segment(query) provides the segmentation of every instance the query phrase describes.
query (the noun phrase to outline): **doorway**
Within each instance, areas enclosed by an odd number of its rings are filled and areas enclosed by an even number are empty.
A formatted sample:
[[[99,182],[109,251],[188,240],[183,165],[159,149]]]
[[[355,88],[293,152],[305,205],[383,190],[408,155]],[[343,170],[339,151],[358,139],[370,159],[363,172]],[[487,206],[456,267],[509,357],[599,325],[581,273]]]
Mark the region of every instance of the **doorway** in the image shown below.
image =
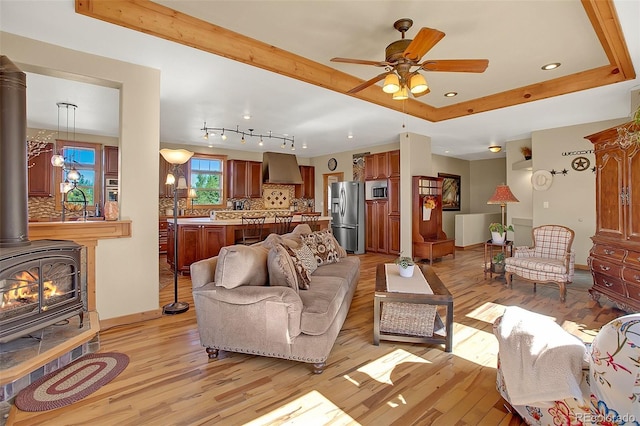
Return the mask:
[[[330,206],[331,194],[331,190],[330,188],[332,183],[340,182],[344,180],[344,172],[337,172],[335,173],[331,173],[323,174],[323,201],[324,199],[323,208],[323,216],[328,216],[329,212],[328,207]]]

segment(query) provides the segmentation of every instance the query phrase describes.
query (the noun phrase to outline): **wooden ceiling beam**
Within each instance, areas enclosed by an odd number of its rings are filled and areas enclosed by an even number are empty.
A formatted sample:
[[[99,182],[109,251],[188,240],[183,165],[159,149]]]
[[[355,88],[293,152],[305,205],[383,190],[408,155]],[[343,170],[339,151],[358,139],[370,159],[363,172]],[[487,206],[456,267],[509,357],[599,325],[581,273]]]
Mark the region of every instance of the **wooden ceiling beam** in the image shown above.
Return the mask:
[[[446,120],[538,100],[635,78],[635,73],[612,0],[581,0],[584,8],[605,51],[610,65],[460,103],[438,109],[415,99],[397,102],[375,85],[354,94],[346,94],[350,89],[362,83],[361,79],[276,47],[147,0],[76,0],[76,12],[97,19],[155,36],[312,84],[433,122]]]

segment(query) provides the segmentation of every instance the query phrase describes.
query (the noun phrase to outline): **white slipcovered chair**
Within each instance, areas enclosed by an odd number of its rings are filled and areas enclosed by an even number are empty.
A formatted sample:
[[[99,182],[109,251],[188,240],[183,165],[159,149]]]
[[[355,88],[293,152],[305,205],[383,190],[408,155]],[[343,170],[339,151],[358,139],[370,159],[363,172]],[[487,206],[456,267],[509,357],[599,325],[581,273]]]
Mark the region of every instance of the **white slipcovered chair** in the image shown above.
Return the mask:
[[[500,344],[498,358],[496,387],[500,394],[528,425],[625,425],[640,426],[640,312],[615,319],[602,327],[591,344],[585,344],[582,353],[576,351],[576,344],[584,345],[579,339],[565,331],[550,318],[509,306],[504,314],[494,322],[493,330]],[[516,350],[512,336],[528,328],[532,321],[538,324],[531,327],[531,333],[514,341],[524,343]],[[556,393],[546,401],[539,397]],[[565,387],[564,383],[572,383]]]
[[[507,285],[512,287],[512,275],[516,275],[524,280],[532,282],[536,291],[536,283],[552,282],[558,284],[560,291],[560,301],[564,302],[566,298],[566,285],[572,282],[574,274],[575,254],[571,247],[574,237],[574,231],[569,228],[558,225],[544,225],[532,229],[534,247],[516,247],[513,256],[505,259],[505,276]]]

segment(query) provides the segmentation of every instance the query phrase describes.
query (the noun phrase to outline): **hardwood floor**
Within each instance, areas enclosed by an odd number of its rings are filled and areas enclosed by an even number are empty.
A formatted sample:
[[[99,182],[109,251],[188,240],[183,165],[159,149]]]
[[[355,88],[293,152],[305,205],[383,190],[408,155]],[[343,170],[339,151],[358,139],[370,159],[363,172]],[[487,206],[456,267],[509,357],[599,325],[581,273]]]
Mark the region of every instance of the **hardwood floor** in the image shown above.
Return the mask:
[[[590,341],[600,326],[624,313],[605,300],[601,301],[604,306],[590,300],[587,291],[591,284],[590,273],[578,270],[576,281],[568,287],[567,302],[560,304],[558,286],[539,284],[535,294],[530,284],[514,279],[513,290],[504,287],[504,280],[483,280],[482,248],[456,252],[456,258],[434,263],[433,268],[454,296],[454,345],[452,353],[447,353],[439,346],[384,342],[377,346],[372,345],[373,299],[376,263],[392,261],[392,256],[362,255],[361,278],[347,319],[321,375],[312,375],[309,364],[235,353],[222,353],[220,359],[210,361],[199,341],[189,277],[180,277],[180,299],[191,304],[189,312],[132,325],[117,327],[101,332],[101,352],[115,351],[127,353],[131,363],[118,377],[95,393],[67,407],[40,413],[26,413],[13,408],[7,424],[22,425],[206,425],[213,424],[236,425],[307,424],[358,425],[518,425],[522,422],[507,412],[495,387],[497,342],[492,333],[492,323],[506,305],[517,305],[556,318],[559,324],[586,341]],[[160,306],[173,301],[173,285],[161,289]],[[162,280],[170,272],[161,261]]]

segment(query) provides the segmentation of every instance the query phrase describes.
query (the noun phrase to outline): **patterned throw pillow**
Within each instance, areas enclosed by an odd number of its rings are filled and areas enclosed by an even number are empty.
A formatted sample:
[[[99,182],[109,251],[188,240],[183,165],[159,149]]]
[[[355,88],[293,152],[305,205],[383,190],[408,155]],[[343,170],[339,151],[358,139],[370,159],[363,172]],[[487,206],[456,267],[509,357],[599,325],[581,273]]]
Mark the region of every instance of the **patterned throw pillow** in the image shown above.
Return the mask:
[[[298,284],[299,289],[305,290],[310,288],[310,273],[305,264],[309,261],[303,261],[304,253],[298,256],[298,252],[302,252],[302,249],[294,249],[285,245],[284,246],[291,258],[297,278]]]
[[[302,235],[302,240],[310,249],[314,256],[318,266],[332,263],[339,262],[340,256],[337,243],[330,229],[320,231],[316,231],[306,235]]]
[[[305,244],[301,244],[297,247],[293,247],[289,246],[295,254],[295,255],[301,262],[310,275],[316,270],[318,266],[316,262],[315,257],[313,253],[309,247]]]

